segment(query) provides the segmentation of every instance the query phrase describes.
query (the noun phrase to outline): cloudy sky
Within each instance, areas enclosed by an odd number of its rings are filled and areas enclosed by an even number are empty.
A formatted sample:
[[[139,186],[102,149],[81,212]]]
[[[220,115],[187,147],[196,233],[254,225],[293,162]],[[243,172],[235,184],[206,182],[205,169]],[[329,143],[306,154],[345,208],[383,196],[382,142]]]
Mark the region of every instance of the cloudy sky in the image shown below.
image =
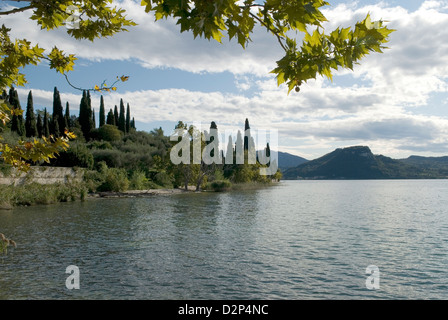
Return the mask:
[[[410,155],[437,156],[448,155],[448,1],[425,1],[329,0],[330,4],[323,11],[329,22],[325,24],[326,31],[339,27],[352,26],[370,12],[374,20],[387,20],[389,28],[398,30],[390,35],[389,49],[382,54],[375,53],[368,56],[352,71],[338,71],[332,82],[322,78],[310,81],[303,85],[300,92],[288,94],[284,86],[277,87],[275,77],[268,72],[275,67],[275,61],[282,57],[282,52],[275,38],[260,29],[256,30],[247,49],[243,50],[237,43],[224,40],[222,44],[201,39],[194,39],[191,33],[182,33],[172,20],[154,22],[154,17],[144,12],[139,1],[123,0],[118,3],[138,25],[109,39],[99,39],[94,42],[73,40],[65,32],[65,28],[52,31],[42,31],[28,18],[28,12],[0,18],[0,23],[12,28],[12,36],[25,38],[45,48],[57,47],[78,57],[74,72],[69,72],[70,82],[83,87],[92,87],[103,82],[110,83],[118,76],[129,75],[129,81],[119,85],[117,92],[103,94],[107,110],[119,104],[120,98],[130,104],[132,116],[136,119],[137,129],[149,131],[161,126],[168,135],[180,119],[188,124],[199,123],[207,126],[214,120],[221,131],[244,129],[244,120],[248,118],[253,130],[278,130],[278,149],[310,159],[314,159],[339,147],[358,145],[368,145],[374,153],[401,159]],[[69,102],[72,114],[78,114],[81,93],[68,86],[64,77],[42,64],[24,69],[28,82],[25,88],[18,88],[22,106],[26,106],[26,95],[32,90],[36,108],[51,108],[53,87],[57,86],[63,100]],[[98,112],[100,95],[94,93],[91,106]],[[2,1],[1,6],[18,4]]]

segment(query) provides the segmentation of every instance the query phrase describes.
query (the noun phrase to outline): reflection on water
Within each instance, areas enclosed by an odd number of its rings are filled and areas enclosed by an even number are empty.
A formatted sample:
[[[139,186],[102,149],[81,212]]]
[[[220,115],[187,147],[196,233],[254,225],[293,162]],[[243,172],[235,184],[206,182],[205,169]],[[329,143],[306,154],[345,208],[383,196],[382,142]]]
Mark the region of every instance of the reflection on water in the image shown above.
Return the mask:
[[[18,243],[18,247],[0,259],[0,299],[284,299],[403,299],[447,299],[448,278],[446,270],[448,246],[448,180],[426,181],[285,181],[272,188],[224,193],[201,193],[122,199],[94,199],[84,202],[22,208],[11,211],[0,211],[0,230]],[[80,271],[80,290],[69,290],[65,287],[66,269],[70,265],[77,265]],[[380,289],[371,291],[366,288],[366,268],[375,264],[380,270]]]

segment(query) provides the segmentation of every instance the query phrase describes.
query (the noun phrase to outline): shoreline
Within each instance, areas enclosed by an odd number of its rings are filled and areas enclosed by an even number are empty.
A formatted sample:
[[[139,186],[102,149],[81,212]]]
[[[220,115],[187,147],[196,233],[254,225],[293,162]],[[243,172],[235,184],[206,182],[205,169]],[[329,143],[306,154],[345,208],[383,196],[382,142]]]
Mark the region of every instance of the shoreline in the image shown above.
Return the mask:
[[[231,188],[224,190],[202,190],[196,191],[196,186],[189,186],[187,191],[183,188],[165,188],[155,189],[135,190],[121,191],[117,192],[113,191],[104,191],[98,192],[77,194],[78,191],[65,194],[63,198],[55,197],[47,197],[49,192],[45,192],[36,199],[36,190],[31,190],[26,198],[16,205],[7,200],[0,199],[0,212],[13,210],[13,209],[18,207],[38,205],[42,204],[49,205],[60,202],[83,201],[90,199],[124,198],[141,198],[161,195],[190,194],[197,193],[222,192],[233,191],[252,190],[274,185],[272,183],[266,184],[254,182],[248,183],[234,184]]]
[[[157,189],[137,190],[133,190],[123,191],[119,192],[109,191],[90,193],[87,196],[87,198],[117,198],[146,197],[156,195],[165,195],[178,194],[196,192],[203,192],[201,191],[197,191],[192,188],[188,190],[176,188],[170,189]]]

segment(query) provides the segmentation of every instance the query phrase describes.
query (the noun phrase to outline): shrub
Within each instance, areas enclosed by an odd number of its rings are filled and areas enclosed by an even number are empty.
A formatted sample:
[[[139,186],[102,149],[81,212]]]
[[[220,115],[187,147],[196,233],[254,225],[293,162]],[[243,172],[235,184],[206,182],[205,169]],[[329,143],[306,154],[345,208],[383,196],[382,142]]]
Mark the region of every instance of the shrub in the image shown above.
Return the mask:
[[[97,191],[110,191],[119,192],[128,190],[129,186],[129,182],[126,171],[124,169],[112,168],[108,168],[104,173],[104,181],[97,187]]]
[[[154,182],[161,186],[166,187],[172,187],[173,185],[173,181],[171,177],[165,172],[162,171],[162,172],[157,173],[154,178]]]
[[[113,148],[110,142],[106,141],[92,141],[88,143],[87,147],[91,149],[99,149],[103,150],[108,149],[113,149]]]
[[[94,162],[94,158],[90,150],[86,146],[85,144],[76,141],[71,143],[68,150],[60,153],[60,155],[56,158],[52,164],[56,166],[69,167],[81,167],[90,169],[93,168]]]
[[[123,165],[124,160],[126,156],[124,153],[118,150],[114,149],[110,150],[106,149],[107,150],[92,150],[92,152],[94,159],[95,163],[104,162],[106,163],[108,167],[116,167],[114,168],[122,167]]]
[[[216,192],[220,192],[230,190],[232,186],[232,183],[228,180],[216,180],[212,182],[208,182],[205,187],[205,190],[212,190]]]
[[[122,133],[116,126],[107,124],[100,127],[100,128],[96,130],[98,132],[96,132],[98,139],[108,141],[117,141],[121,139],[122,137]]]
[[[130,180],[130,188],[134,190],[142,190],[147,188],[148,186],[148,180],[144,172],[139,170],[137,170],[133,172]]]
[[[84,200],[87,190],[84,184],[77,182],[71,183],[58,183],[50,185],[43,185],[36,183],[27,184],[18,186],[4,186],[0,188],[1,192],[5,195],[5,202],[12,206],[42,204],[49,204],[59,202],[74,201],[78,199]]]

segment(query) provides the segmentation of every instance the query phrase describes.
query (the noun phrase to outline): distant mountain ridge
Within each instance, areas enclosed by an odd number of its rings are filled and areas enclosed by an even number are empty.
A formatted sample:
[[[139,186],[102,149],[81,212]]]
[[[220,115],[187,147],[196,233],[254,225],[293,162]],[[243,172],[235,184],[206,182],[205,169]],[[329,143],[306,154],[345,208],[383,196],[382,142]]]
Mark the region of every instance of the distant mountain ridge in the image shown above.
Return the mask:
[[[275,154],[277,154],[278,160],[278,164],[279,168],[282,172],[290,168],[293,168],[304,163],[310,160],[308,160],[302,157],[279,151],[271,151],[271,156],[275,156]]]
[[[426,157],[412,156],[406,159],[394,159],[381,155],[374,155],[368,146],[352,146],[354,147],[339,148],[317,159],[306,162],[295,167],[287,169],[283,173],[283,179],[415,179],[448,178],[448,157]]]

